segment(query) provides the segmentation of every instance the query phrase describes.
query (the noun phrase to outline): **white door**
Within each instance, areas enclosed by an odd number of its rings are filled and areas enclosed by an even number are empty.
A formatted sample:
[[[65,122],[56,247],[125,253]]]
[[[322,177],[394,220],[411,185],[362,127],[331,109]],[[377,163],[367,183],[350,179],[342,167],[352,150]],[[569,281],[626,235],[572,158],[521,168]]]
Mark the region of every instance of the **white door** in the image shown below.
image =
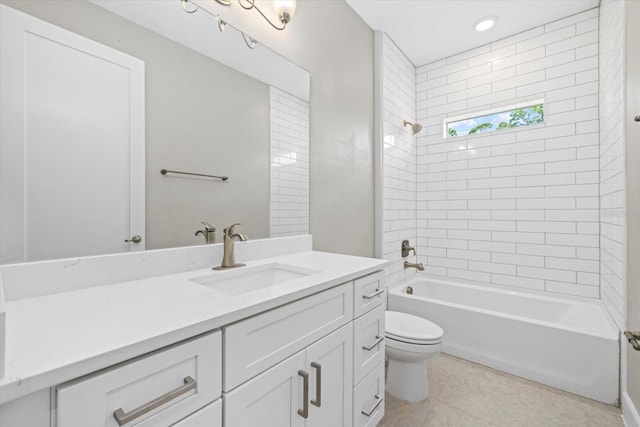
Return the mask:
[[[224,427],[305,427],[305,420],[297,411],[303,409],[304,377],[300,375],[305,366],[305,352],[302,350],[289,358],[252,379],[223,396],[224,402]]]
[[[306,351],[306,358],[307,366],[305,370],[310,373],[309,402],[309,414],[306,427],[351,427],[353,420],[352,414],[353,361],[353,323],[349,324],[332,333],[309,347]]]
[[[135,245],[124,241],[134,235],[144,236],[144,62],[118,51],[0,4],[0,263],[29,261],[119,252],[144,249],[144,240]]]

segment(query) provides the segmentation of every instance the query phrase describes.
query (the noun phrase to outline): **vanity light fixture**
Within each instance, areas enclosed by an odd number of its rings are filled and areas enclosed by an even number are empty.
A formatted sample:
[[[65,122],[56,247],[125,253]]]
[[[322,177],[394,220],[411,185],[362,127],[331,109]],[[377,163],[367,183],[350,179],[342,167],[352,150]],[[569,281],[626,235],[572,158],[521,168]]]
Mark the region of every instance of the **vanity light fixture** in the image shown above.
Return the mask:
[[[257,41],[253,38],[252,37],[247,35],[243,32],[242,31],[242,36],[245,42],[245,43],[249,49],[254,49],[257,43]]]
[[[497,19],[495,16],[490,16],[483,18],[479,21],[476,23],[475,27],[476,31],[481,32],[486,31],[492,28],[494,25]]]
[[[243,9],[248,10],[255,9],[271,26],[277,30],[284,30],[294,15],[296,8],[297,0],[272,0],[272,7],[281,25],[278,25],[273,22],[265,14],[256,4],[256,0],[237,0],[238,3]],[[227,6],[231,5],[232,0],[215,0],[220,4]]]
[[[243,32],[241,32],[244,41],[248,48],[254,49],[258,42],[255,39]],[[187,4],[190,0],[180,0],[184,11],[191,14],[199,10],[199,6],[194,4],[190,9]],[[219,31],[222,32],[224,31],[227,24],[227,22],[221,19],[219,15],[213,15],[217,22]],[[215,0],[222,4],[229,5],[232,0]]]

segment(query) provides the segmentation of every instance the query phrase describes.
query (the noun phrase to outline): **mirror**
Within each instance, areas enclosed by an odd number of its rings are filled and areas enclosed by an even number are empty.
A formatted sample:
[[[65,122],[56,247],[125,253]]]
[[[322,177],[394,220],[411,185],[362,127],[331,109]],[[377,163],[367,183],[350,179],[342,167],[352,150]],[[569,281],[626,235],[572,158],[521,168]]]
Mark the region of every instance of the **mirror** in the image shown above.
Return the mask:
[[[65,138],[51,137],[56,131],[44,131],[30,113],[29,103],[39,100],[21,92],[26,113],[23,122],[35,125],[41,136],[40,146],[30,140],[36,132],[26,132],[21,147],[24,170],[14,171],[7,146],[7,130],[13,126],[6,118],[2,123],[2,151],[0,199],[2,241],[0,247],[0,263],[6,263],[204,244],[202,220],[217,228],[215,242],[222,242],[222,229],[234,223],[252,239],[308,233],[309,179],[309,73],[257,42],[251,50],[251,38],[227,24],[221,32],[216,17],[201,9],[188,14],[179,0],[7,1],[2,4],[69,31],[142,62],[143,125],[131,114],[123,115],[132,136],[134,128],[143,129],[144,153],[139,156],[144,184],[127,189],[121,176],[133,182],[135,169],[99,167],[81,167],[94,150],[83,153],[84,146],[59,148]],[[31,58],[39,48],[43,56],[54,56],[53,65],[40,66],[37,72],[24,69],[24,87],[33,88],[34,76],[56,74],[53,66],[63,54],[36,42],[23,48],[23,56]],[[112,205],[100,206],[110,192],[125,200],[121,209],[101,220],[96,216],[111,209]],[[71,108],[65,90],[59,99],[48,93],[54,117]],[[104,136],[114,129],[107,113],[92,129]],[[74,69],[78,76],[71,82],[75,90],[91,72]],[[11,184],[21,180],[25,189],[22,199],[16,199]],[[229,177],[225,180],[170,172],[163,175],[160,170]],[[16,109],[2,92],[2,113]],[[15,53],[3,43],[3,63]],[[107,75],[98,74],[101,86],[108,87]],[[97,210],[96,215],[80,213],[87,206]],[[141,243],[123,241],[140,234]],[[101,160],[117,151],[109,146]],[[142,211],[142,220],[135,220],[134,210]],[[129,93],[135,92],[133,79],[129,79]],[[117,189],[103,189],[102,182]],[[106,239],[114,240],[108,245],[101,244]],[[89,133],[86,140],[98,140]],[[135,163],[134,153],[127,165]]]

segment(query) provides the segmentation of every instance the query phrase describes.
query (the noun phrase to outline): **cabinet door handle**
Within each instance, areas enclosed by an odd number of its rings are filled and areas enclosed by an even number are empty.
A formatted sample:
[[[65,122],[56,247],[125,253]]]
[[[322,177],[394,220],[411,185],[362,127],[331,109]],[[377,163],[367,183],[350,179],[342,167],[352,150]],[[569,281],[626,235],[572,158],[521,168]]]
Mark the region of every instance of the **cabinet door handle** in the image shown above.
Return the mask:
[[[304,419],[308,419],[309,405],[309,374],[303,370],[299,370],[298,373],[299,376],[302,376],[303,380],[303,409],[298,409],[298,414],[304,418]]]
[[[191,391],[196,389],[198,383],[190,376],[184,377],[184,385],[161,396],[127,413],[121,408],[114,411],[113,415],[119,426],[126,424],[178,397]]]
[[[377,400],[376,404],[373,407],[369,412],[365,412],[363,409],[361,412],[362,414],[368,417],[370,417],[378,408],[383,401],[383,397],[382,399],[379,395],[375,395],[375,397]]]
[[[378,346],[384,339],[384,337],[381,337],[376,335],[376,341],[370,346],[362,346],[362,350],[363,349],[367,351],[371,351],[374,348]]]
[[[371,299],[375,298],[380,295],[384,292],[384,289],[381,289],[377,290],[371,294],[367,295],[363,295],[362,298],[367,299]]]
[[[311,362],[311,366],[316,369],[316,399],[311,401],[311,403],[319,408],[321,407],[322,385],[322,368],[320,364],[316,362]]]

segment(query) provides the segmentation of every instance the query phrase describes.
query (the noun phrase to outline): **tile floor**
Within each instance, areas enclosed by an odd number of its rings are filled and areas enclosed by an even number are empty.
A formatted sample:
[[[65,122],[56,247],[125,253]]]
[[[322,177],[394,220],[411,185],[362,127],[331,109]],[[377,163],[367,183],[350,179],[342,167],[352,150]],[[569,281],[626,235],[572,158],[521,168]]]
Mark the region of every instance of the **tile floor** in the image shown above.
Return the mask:
[[[386,395],[385,416],[378,427],[434,427],[438,426],[465,427],[557,427],[624,427],[619,409],[614,407],[504,373],[452,356],[443,354],[429,360],[430,397],[423,403],[411,404]]]

